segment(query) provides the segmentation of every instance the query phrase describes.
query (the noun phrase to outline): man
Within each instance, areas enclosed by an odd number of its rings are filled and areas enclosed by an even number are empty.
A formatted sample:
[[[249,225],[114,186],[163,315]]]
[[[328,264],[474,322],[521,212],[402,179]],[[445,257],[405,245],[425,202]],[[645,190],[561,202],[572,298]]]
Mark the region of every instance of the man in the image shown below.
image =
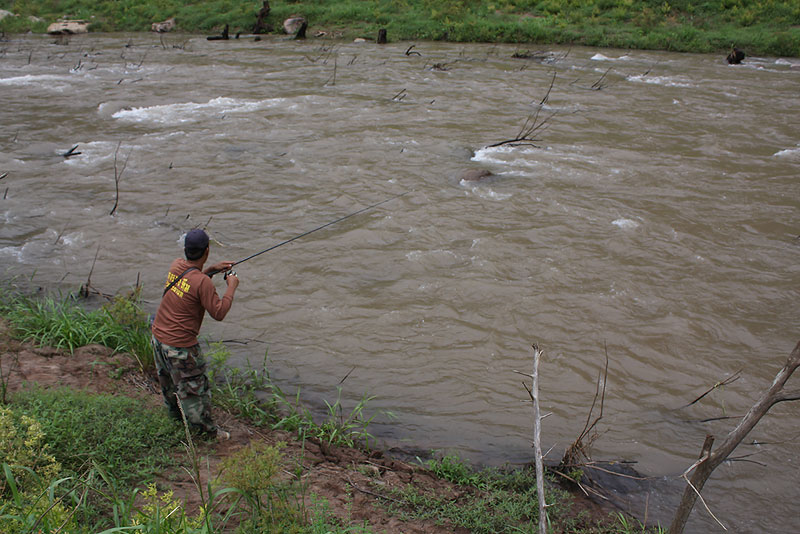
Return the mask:
[[[185,259],[176,259],[172,264],[167,275],[164,294],[152,325],[152,341],[157,372],[165,402],[172,416],[181,418],[178,399],[191,429],[203,437],[211,438],[218,437],[225,439],[229,437],[228,433],[217,428],[212,419],[209,382],[206,372],[206,364],[199,346],[197,336],[206,312],[217,321],[222,321],[230,309],[239,280],[231,270],[226,278],[227,289],[223,297],[219,298],[210,276],[216,272],[229,271],[234,262],[226,261],[215,264],[203,271],[203,267],[209,257],[209,238],[205,231],[195,228],[187,233],[184,241]]]

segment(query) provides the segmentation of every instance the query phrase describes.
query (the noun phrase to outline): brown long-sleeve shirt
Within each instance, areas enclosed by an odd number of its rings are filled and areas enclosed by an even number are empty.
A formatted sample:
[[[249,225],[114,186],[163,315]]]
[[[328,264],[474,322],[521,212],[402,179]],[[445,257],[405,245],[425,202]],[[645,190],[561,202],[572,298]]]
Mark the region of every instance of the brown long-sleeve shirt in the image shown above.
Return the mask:
[[[218,321],[223,320],[232,305],[234,290],[229,286],[221,300],[218,296],[215,286],[209,277],[200,270],[196,269],[187,273],[180,281],[173,285],[162,299],[152,326],[152,334],[162,343],[177,347],[189,347],[198,343],[197,337],[206,311],[213,318]],[[196,263],[183,259],[176,259],[171,265],[164,288],[190,267],[197,266]]]

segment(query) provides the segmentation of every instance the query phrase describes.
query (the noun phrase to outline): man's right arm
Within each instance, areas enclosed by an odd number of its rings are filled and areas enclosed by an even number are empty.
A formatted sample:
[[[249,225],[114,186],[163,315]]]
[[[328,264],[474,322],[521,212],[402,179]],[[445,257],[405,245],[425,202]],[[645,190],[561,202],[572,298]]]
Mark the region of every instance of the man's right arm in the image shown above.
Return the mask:
[[[200,297],[201,303],[210,316],[218,321],[222,321],[227,314],[232,304],[235,291],[238,286],[239,282],[238,278],[234,275],[229,275],[226,280],[227,284],[227,289],[221,300],[217,294],[216,289],[211,279],[207,278],[202,282],[200,290]]]

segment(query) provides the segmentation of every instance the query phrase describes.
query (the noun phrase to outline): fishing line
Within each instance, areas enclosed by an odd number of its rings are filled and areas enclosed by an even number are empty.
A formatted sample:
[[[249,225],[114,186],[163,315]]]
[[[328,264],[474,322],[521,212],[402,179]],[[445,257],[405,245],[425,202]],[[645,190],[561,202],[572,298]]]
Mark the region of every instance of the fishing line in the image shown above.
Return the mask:
[[[408,194],[410,191],[405,192],[371,205],[327,223],[308,231],[290,238],[261,251],[251,255],[232,264],[231,267],[238,265],[265,253],[287,244],[317,231],[369,210]],[[214,271],[208,274],[212,276],[222,271]]]

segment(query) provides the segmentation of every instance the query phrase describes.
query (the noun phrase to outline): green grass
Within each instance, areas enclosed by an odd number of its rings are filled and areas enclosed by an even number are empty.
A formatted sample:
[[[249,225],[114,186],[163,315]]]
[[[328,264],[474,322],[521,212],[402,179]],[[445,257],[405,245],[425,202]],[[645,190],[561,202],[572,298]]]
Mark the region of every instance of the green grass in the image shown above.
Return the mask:
[[[183,438],[183,427],[177,422],[169,418],[164,410],[149,410],[142,401],[120,396],[92,394],[68,389],[35,389],[22,391],[14,395],[12,402],[16,413],[28,416],[38,421],[53,454],[68,474],[74,475],[94,464],[107,472],[114,473],[117,481],[127,485],[146,478],[172,464],[168,452],[178,446]]]
[[[267,366],[267,354],[265,353],[260,370],[250,365],[244,369],[227,366],[230,351],[221,343],[213,343],[206,355],[209,362],[209,374],[212,385],[212,396],[215,404],[255,425],[292,432],[303,438],[314,437],[333,445],[369,449],[375,440],[368,430],[369,425],[377,414],[366,415],[367,404],[375,397],[364,395],[348,412],[343,408],[341,388],[337,388],[337,399],[332,403],[325,401],[327,412],[316,422],[312,413],[301,401],[299,389],[293,397],[288,396],[271,379]],[[387,417],[392,417],[391,413],[383,412]]]
[[[6,291],[0,298],[0,313],[14,330],[15,337],[71,352],[80,347],[92,344],[101,344],[119,353],[128,353],[137,360],[142,370],[152,369],[153,364],[149,325],[146,315],[139,308],[137,290],[128,296],[118,296],[98,310],[86,310],[72,296],[62,300],[56,300],[50,297],[39,299]]]
[[[800,3],[795,0],[713,0],[702,2],[651,0],[473,0],[300,0],[271,2],[270,23],[281,33],[282,20],[298,13],[309,19],[309,29],[339,30],[348,38],[360,35],[375,37],[379,28],[387,28],[390,40],[446,40],[462,42],[494,42],[585,45],[590,46],[669,50],[689,52],[723,52],[735,45],[753,55],[800,56]],[[180,31],[214,33],[229,23],[232,33],[251,31],[261,1],[201,0],[190,3],[170,0],[0,0],[0,8],[21,15],[0,20],[0,30],[8,32],[45,31],[48,24],[62,16],[92,20],[91,31],[147,31],[152,23],[175,17]],[[43,22],[30,22],[29,16],[42,17]]]
[[[140,401],[124,397],[92,394],[68,389],[51,390],[31,389],[15,395],[9,405],[0,409],[0,529],[4,534],[53,533],[79,534],[136,531],[164,534],[210,534],[235,531],[242,534],[281,532],[301,534],[320,534],[371,533],[366,526],[341,527],[322,500],[309,509],[305,506],[305,488],[300,484],[282,482],[278,477],[283,461],[279,448],[255,442],[223,460],[221,478],[201,484],[202,461],[181,424],[167,418],[163,412],[146,410]],[[176,466],[175,453],[185,448],[180,443],[185,438],[189,458],[187,470],[195,481],[195,489],[203,505],[197,513],[189,514],[171,490],[162,490],[151,480],[165,469]]]
[[[526,533],[535,534],[539,532],[538,502],[535,473],[532,468],[514,469],[504,469],[492,468],[477,470],[455,455],[446,455],[439,459],[432,459],[422,464],[438,477],[464,487],[464,493],[457,498],[426,492],[424,488],[408,486],[401,490],[389,492],[388,509],[397,517],[409,519],[428,519],[440,524],[448,524],[464,528],[476,534],[505,533]],[[650,533],[657,534],[664,532],[661,528],[648,529],[638,521],[625,514],[609,515],[606,521],[598,522],[581,513],[572,513],[570,504],[571,500],[567,493],[550,481],[546,482],[547,519],[551,532],[571,533],[618,534]],[[380,492],[382,488],[375,486],[375,491]]]

